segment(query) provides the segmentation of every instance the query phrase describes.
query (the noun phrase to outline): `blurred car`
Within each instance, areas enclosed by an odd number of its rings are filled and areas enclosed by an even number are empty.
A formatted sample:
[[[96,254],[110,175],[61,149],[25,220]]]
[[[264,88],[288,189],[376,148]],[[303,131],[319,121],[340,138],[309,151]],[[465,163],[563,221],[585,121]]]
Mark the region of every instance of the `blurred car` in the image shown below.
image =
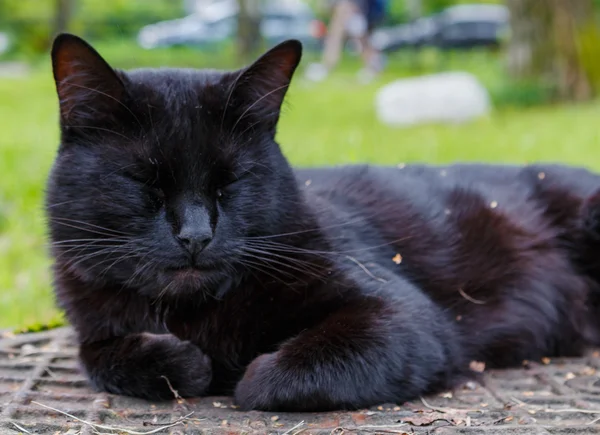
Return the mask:
[[[237,31],[238,3],[234,0],[222,0],[211,3],[197,12],[180,19],[165,21],[146,26],[140,30],[137,40],[142,47],[148,49],[180,45],[209,46],[229,39],[235,36]],[[304,2],[297,0],[270,0],[263,3],[261,12],[262,16],[260,27],[261,35],[268,44],[272,45],[287,39],[293,38],[298,39],[308,46],[317,45],[320,40],[323,26],[315,17],[310,7]]]
[[[465,48],[499,46],[504,31],[509,27],[509,13],[506,7],[499,5],[492,5],[474,4],[472,5],[459,5],[448,8],[440,14],[437,21],[438,27],[434,40],[434,45],[443,48]]]
[[[509,20],[509,13],[506,7],[499,5],[475,4],[464,4],[447,8],[438,14],[418,19],[411,23],[376,30],[371,37],[371,41],[376,48],[385,52],[392,52],[407,47],[435,46],[444,49],[453,49],[498,46],[503,33],[508,28]]]

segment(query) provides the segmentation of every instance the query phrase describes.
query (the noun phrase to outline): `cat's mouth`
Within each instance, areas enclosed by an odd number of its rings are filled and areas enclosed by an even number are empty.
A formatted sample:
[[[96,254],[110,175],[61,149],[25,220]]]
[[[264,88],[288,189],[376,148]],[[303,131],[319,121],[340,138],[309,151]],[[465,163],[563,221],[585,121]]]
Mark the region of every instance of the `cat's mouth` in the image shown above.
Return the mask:
[[[167,272],[179,275],[187,274],[188,275],[198,275],[205,274],[209,272],[215,268],[207,265],[202,265],[196,264],[194,265],[188,265],[169,267],[165,268]]]
[[[188,265],[184,266],[166,267],[166,271],[175,273],[180,272],[204,272],[210,269],[205,267],[199,266],[195,266]]]

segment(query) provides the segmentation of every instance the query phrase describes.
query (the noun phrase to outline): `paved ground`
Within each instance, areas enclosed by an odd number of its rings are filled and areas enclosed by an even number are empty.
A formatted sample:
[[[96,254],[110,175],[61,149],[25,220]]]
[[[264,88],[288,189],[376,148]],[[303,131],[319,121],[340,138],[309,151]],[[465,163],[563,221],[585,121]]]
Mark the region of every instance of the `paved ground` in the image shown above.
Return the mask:
[[[281,414],[237,411],[229,398],[215,397],[155,404],[128,398],[94,393],[78,371],[70,329],[61,329],[49,332],[18,336],[7,334],[0,341],[0,434],[28,433],[45,434],[83,434],[104,433],[144,434],[157,433],[186,434],[304,434],[441,434],[600,434],[600,352],[591,352],[586,358],[546,360],[543,364],[527,364],[521,369],[485,373],[485,385],[469,384],[460,389],[402,405],[388,404],[361,411],[312,414]]]

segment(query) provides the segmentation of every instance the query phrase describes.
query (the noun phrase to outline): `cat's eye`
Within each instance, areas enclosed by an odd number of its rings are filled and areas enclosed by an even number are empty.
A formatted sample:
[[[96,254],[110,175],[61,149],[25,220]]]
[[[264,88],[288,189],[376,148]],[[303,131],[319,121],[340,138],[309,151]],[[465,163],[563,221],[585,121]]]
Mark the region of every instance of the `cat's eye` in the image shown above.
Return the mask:
[[[164,204],[165,200],[165,196],[164,192],[161,188],[157,187],[152,187],[151,189],[151,193],[153,198],[157,204],[157,205],[161,205]]]
[[[223,196],[223,191],[221,189],[217,189],[216,194],[217,198],[222,198]]]

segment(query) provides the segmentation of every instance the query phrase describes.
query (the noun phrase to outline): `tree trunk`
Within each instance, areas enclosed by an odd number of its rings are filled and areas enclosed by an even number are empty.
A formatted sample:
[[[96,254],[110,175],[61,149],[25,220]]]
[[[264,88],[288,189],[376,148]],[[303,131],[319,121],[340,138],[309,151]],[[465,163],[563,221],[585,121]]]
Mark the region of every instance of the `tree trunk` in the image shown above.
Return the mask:
[[[506,0],[511,13],[511,27],[512,33],[508,53],[508,67],[513,76],[519,79],[528,79],[549,84],[555,89],[560,99],[578,101],[587,100],[594,96],[596,78],[594,76],[600,62],[598,33],[594,25],[592,0]]]
[[[54,35],[68,31],[71,17],[72,15],[72,8],[73,4],[72,0],[55,0],[55,16]]]
[[[237,0],[239,7],[238,23],[237,46],[239,57],[245,62],[249,62],[260,47],[261,40],[260,27],[261,16],[260,9],[260,0]]]

